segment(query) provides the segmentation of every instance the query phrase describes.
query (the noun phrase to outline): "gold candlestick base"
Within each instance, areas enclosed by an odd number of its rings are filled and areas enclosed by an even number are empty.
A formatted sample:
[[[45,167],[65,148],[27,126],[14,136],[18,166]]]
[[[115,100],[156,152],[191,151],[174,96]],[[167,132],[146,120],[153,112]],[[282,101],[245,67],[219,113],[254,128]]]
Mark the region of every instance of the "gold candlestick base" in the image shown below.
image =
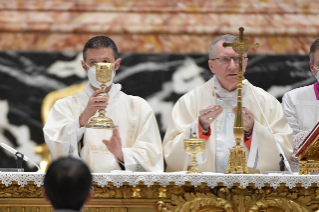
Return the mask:
[[[229,158],[227,170],[225,173],[226,174],[248,174],[247,163],[245,153],[247,149],[238,144],[231,148],[229,148],[230,152],[230,156]]]
[[[205,148],[205,140],[203,139],[197,138],[196,134],[194,133],[192,138],[184,140],[184,149],[186,153],[192,155],[192,165],[188,171],[187,174],[200,173],[202,173],[201,172],[197,170],[196,166],[197,164],[196,155],[201,153],[204,152]]]

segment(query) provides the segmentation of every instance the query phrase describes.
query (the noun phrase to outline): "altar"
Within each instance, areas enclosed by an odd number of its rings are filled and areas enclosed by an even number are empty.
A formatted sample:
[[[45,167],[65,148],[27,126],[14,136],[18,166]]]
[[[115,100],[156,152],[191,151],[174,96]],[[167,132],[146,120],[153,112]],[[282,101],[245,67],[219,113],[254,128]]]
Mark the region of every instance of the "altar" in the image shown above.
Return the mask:
[[[232,211],[236,212],[279,211],[317,211],[319,206],[319,189],[317,185],[319,182],[319,176],[313,175],[269,175],[253,174],[241,175],[209,173],[187,175],[182,172],[175,172],[173,173],[123,173],[93,174],[93,184],[94,198],[82,209],[86,212],[144,212],[185,211]],[[2,172],[0,175],[0,212],[52,212],[50,204],[43,199],[41,191],[44,177],[44,173],[6,173]]]

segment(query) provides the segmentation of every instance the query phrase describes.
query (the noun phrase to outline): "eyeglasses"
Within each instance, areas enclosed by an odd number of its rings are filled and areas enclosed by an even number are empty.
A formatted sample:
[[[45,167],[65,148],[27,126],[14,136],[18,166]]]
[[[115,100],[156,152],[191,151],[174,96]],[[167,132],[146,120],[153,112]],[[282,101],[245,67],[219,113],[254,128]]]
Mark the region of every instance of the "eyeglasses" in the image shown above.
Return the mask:
[[[218,62],[222,65],[229,65],[231,61],[232,58],[234,62],[237,66],[239,63],[239,58],[237,55],[236,57],[222,56],[224,55],[220,56],[219,58],[209,59],[212,60],[218,60]],[[243,59],[245,58],[247,57],[243,57]]]
[[[319,71],[319,67],[318,69],[317,67],[313,65],[314,69],[317,71]]]

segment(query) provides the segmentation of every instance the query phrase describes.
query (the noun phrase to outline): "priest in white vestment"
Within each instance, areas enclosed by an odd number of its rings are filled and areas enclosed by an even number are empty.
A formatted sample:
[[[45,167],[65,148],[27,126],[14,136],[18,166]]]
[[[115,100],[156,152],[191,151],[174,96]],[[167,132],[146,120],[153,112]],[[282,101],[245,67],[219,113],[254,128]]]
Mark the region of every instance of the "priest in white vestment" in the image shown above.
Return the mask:
[[[90,39],[86,44],[83,51],[83,56],[82,67],[88,74],[89,81],[84,92],[61,99],[56,102],[51,111],[44,127],[44,132],[45,140],[50,150],[52,159],[65,156],[81,157],[90,168],[92,172],[97,172],[102,173],[114,170],[120,170],[158,172],[163,172],[163,157],[161,140],[157,123],[153,112],[149,104],[142,98],[125,94],[121,90],[121,85],[110,82],[105,90],[109,95],[109,100],[105,97],[96,96],[104,90],[99,89],[100,85],[95,76],[96,72],[95,63],[101,62],[114,64],[113,77],[121,62],[116,45],[110,38],[103,36],[99,36]],[[112,119],[114,123],[119,128],[112,131],[104,129],[94,129],[85,127],[92,116],[98,116],[97,110],[106,108],[106,116]],[[78,149],[78,144],[83,136],[83,147],[79,153]]]
[[[293,155],[290,162],[292,167],[293,171],[298,172],[299,170],[299,160],[295,156],[299,146],[318,122],[319,120],[319,86],[318,82],[314,84],[295,89],[286,93],[283,97],[282,101],[282,105],[289,124],[293,130]],[[309,57],[310,61],[309,63],[312,74],[316,77],[318,81],[319,77],[319,39],[316,39],[312,44],[310,48],[310,52]]]
[[[194,132],[206,141],[206,148],[205,152],[197,156],[198,166],[198,170],[204,172],[217,172],[224,173],[227,169],[227,164],[229,157],[229,148],[235,145],[235,140],[233,134],[233,129],[237,92],[238,54],[230,47],[225,48],[221,45],[225,42],[231,43],[235,38],[235,36],[229,35],[223,35],[215,39],[211,46],[208,61],[210,69],[215,75],[209,81],[202,85],[187,93],[178,100],[173,109],[170,123],[166,132],[163,145],[165,158],[168,172],[177,171],[186,171],[191,164],[191,156],[186,154],[184,150],[184,139],[189,139]],[[287,158],[290,158],[292,153],[292,130],[288,124],[280,103],[272,96],[260,88],[251,85],[247,87],[248,81],[244,79],[244,85],[242,90],[243,110],[243,118],[245,134],[243,140],[242,145],[248,149],[246,154],[247,160],[247,164],[249,172],[267,171],[275,171],[279,170],[280,157],[276,144],[263,116],[253,95],[253,91],[267,119],[276,139]],[[244,73],[248,59],[243,59]]]

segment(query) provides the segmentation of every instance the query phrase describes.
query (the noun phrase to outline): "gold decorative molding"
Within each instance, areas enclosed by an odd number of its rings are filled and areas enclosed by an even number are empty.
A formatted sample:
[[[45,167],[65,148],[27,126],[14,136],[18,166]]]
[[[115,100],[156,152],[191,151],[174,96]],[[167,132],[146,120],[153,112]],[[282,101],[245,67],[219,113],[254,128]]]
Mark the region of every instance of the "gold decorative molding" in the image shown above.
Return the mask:
[[[51,206],[37,207],[39,206],[28,206],[24,207],[18,206],[0,206],[0,212],[52,212],[53,210]]]
[[[0,185],[0,198],[9,197],[42,197],[42,187],[39,187],[35,185],[26,185],[23,187],[20,186],[16,184],[11,185],[7,187],[5,185],[1,184]]]
[[[166,192],[167,192],[167,188],[163,187],[161,187],[158,189],[159,193],[158,197],[161,198],[166,198],[167,197]]]
[[[220,211],[235,212],[281,211],[290,212],[307,212],[319,210],[319,187],[310,187],[307,189],[300,187],[289,189],[283,185],[278,188],[265,187],[261,189],[253,186],[244,187],[240,186],[235,186],[228,188],[223,186],[219,186],[212,189],[205,184],[195,187],[189,184],[182,186],[169,185],[165,187],[157,185],[148,186],[142,185],[133,186],[125,185],[118,188],[112,185],[108,185],[103,187],[94,184],[92,188],[94,195],[92,200],[86,204],[82,212],[126,212],[130,211],[134,212],[138,211],[149,212],[185,212],[192,211],[201,212],[212,211],[216,212]],[[27,185],[23,187],[16,184],[7,186],[0,184],[0,212],[52,212],[50,204],[43,199],[41,195],[41,188],[34,185]]]
[[[180,195],[172,195],[170,203],[159,201],[156,204],[156,208],[158,212],[176,212],[181,211],[185,212],[192,211],[218,211],[241,212],[274,211],[299,212],[318,211],[318,199],[319,189],[311,188],[307,189],[303,188],[287,189],[289,188],[282,187],[275,189],[270,188],[258,189],[255,187],[244,188],[239,186],[228,189],[224,187],[215,188],[212,193],[187,193]]]
[[[132,198],[140,198],[141,196],[140,191],[141,193],[141,189],[138,185],[137,187],[133,187],[132,189],[133,191]]]

